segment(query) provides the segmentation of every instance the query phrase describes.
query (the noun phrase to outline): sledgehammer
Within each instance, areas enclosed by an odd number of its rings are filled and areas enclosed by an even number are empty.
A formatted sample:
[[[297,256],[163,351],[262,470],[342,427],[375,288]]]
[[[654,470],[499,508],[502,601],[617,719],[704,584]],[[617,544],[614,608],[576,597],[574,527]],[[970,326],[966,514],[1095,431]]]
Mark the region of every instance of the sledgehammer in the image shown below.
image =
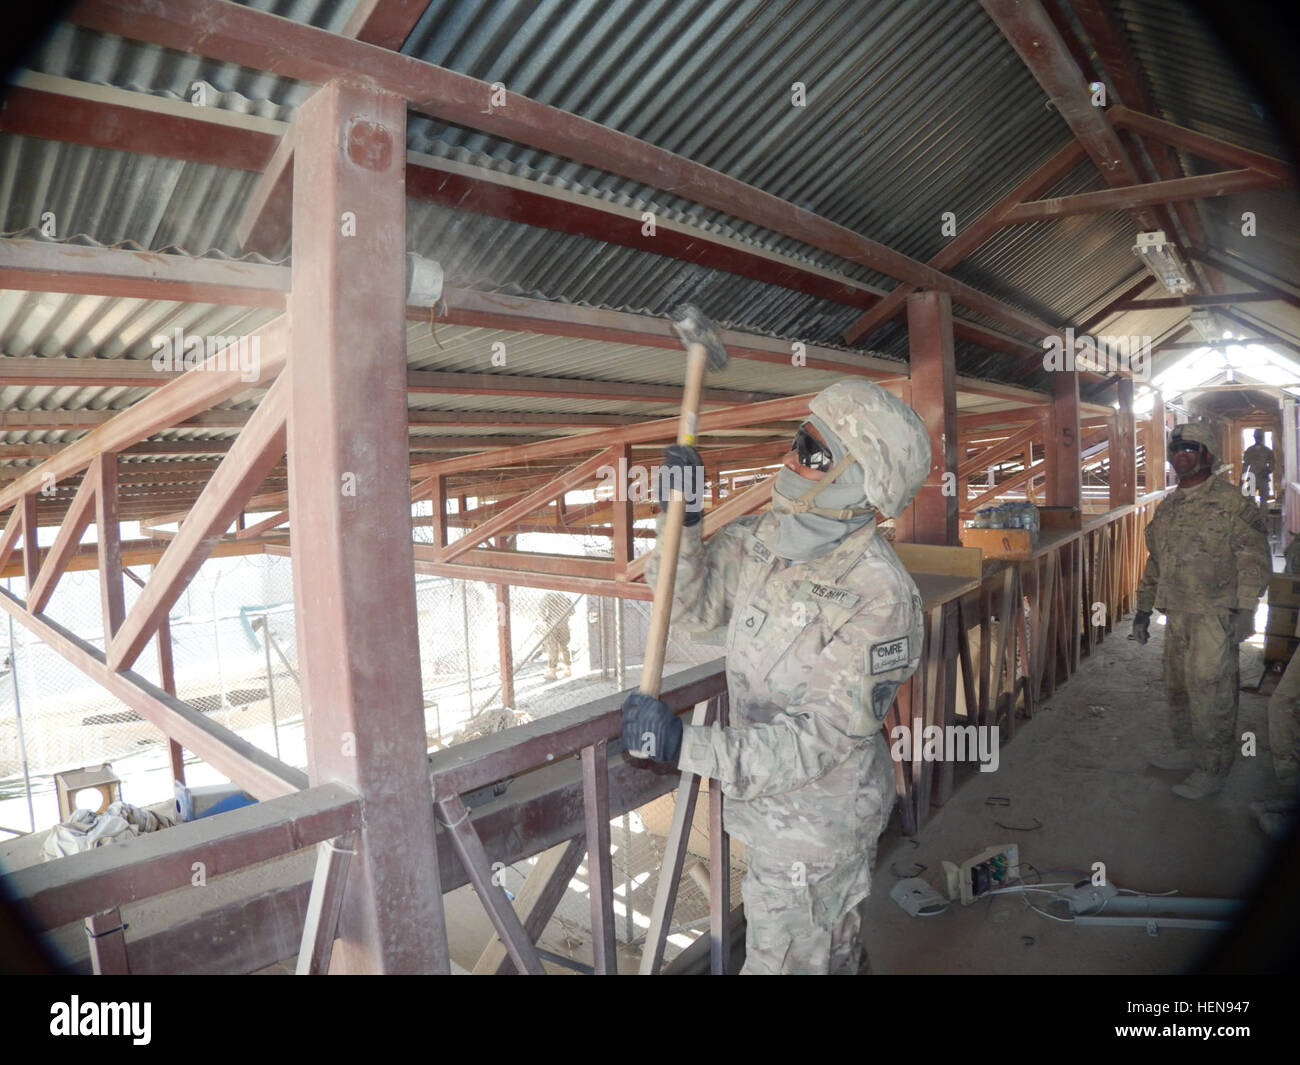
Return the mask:
[[[667,517],[659,537],[660,562],[639,689],[641,693],[657,698],[660,694],[663,668],[685,507],[685,497],[681,487],[673,487],[670,492]],[[698,413],[703,379],[706,369],[718,370],[727,364],[728,354],[711,322],[695,306],[685,305],[679,309],[673,326],[686,346],[687,368],[676,443],[694,446],[697,440]]]

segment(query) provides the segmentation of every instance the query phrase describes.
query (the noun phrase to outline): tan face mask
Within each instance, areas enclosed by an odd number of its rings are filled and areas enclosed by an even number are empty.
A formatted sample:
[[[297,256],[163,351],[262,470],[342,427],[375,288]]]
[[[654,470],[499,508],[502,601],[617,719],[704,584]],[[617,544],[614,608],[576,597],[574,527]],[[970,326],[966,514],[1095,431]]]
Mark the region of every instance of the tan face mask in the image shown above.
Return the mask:
[[[812,514],[841,521],[846,521],[874,514],[875,507],[867,506],[835,508],[815,505],[813,501],[830,489],[839,476],[855,464],[855,460],[848,454],[836,462],[822,479],[812,482],[786,467],[778,472],[772,495],[772,508],[776,513],[797,515]],[[837,502],[836,496],[848,503],[862,497],[861,489],[846,484],[835,487],[826,503]],[[796,497],[789,494],[807,483],[812,485]]]

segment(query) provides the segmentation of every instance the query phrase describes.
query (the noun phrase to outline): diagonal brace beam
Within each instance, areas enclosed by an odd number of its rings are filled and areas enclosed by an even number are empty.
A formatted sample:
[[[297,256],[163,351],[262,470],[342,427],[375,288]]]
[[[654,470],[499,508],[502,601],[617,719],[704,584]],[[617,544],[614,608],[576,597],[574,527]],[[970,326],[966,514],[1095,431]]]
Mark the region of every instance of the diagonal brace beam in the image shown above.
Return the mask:
[[[136,659],[170,609],[209,554],[219,538],[269,472],[284,456],[286,447],[287,375],[282,374],[266,395],[204,489],[157,564],[147,586],[110,645],[107,664],[116,671],[128,668]]]
[[[71,556],[79,545],[83,534],[93,518],[96,493],[96,479],[89,471],[82,481],[51,547],[47,552],[35,583],[28,593],[28,609],[35,613],[43,612]]]
[[[564,493],[590,480],[602,466],[616,463],[618,450],[612,447],[604,450],[575,467],[527,494],[500,514],[467,533],[441,553],[441,561],[451,561],[506,529],[520,519]]]

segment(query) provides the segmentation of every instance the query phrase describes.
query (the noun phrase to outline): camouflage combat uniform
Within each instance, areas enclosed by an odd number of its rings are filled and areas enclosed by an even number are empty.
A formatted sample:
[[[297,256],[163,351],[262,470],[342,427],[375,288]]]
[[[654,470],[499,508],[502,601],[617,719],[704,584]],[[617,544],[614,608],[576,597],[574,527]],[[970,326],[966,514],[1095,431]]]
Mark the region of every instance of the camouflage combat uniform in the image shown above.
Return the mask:
[[[1238,698],[1238,656],[1233,609],[1254,611],[1271,573],[1271,560],[1262,515],[1254,504],[1222,477],[1214,476],[1190,489],[1180,488],[1160,504],[1145,533],[1149,556],[1137,594],[1136,610],[1149,611],[1154,607],[1168,615],[1163,658],[1164,682],[1168,697],[1170,727],[1177,747],[1192,750],[1197,769],[1222,780],[1228,774],[1234,757]]]
[[[544,596],[540,604],[541,626],[544,632],[542,647],[547,656],[547,679],[555,679],[558,661],[562,658],[566,671],[572,671],[569,644],[571,636],[568,620],[572,610],[572,602],[565,596],[555,591]]]
[[[1254,474],[1254,490],[1251,494],[1258,497],[1261,506],[1269,495],[1270,477],[1275,461],[1274,451],[1262,444],[1254,444],[1245,450],[1242,456],[1243,470],[1243,485],[1249,472]]]
[[[1294,788],[1300,769],[1300,655],[1294,653],[1269,702],[1268,709],[1269,746],[1276,775],[1282,783]],[[1296,535],[1288,546],[1285,554],[1286,572],[1290,574],[1300,574],[1300,535]]]
[[[923,637],[921,602],[916,585],[871,521],[821,557],[797,564],[776,556],[767,543],[775,537],[777,514],[735,519],[704,544],[698,526],[684,529],[672,616],[675,626],[725,639],[730,705],[730,728],[685,727],[679,768],[722,782],[726,829],[749,848],[749,867],[743,890],[748,928],[745,973],[855,973],[863,961],[858,908],[869,893],[877,839],[887,823],[895,798],[893,770],[880,726],[898,687],[918,667]]]

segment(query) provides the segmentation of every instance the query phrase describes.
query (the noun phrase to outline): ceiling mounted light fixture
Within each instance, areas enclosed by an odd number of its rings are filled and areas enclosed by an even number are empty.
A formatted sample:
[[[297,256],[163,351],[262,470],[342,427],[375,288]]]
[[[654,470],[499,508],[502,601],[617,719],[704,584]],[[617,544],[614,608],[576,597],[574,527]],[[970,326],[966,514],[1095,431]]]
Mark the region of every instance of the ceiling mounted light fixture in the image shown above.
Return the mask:
[[[1146,232],[1139,232],[1133,252],[1170,294],[1177,296],[1188,294],[1194,290],[1189,271],[1176,246],[1167,240],[1163,229]]]

